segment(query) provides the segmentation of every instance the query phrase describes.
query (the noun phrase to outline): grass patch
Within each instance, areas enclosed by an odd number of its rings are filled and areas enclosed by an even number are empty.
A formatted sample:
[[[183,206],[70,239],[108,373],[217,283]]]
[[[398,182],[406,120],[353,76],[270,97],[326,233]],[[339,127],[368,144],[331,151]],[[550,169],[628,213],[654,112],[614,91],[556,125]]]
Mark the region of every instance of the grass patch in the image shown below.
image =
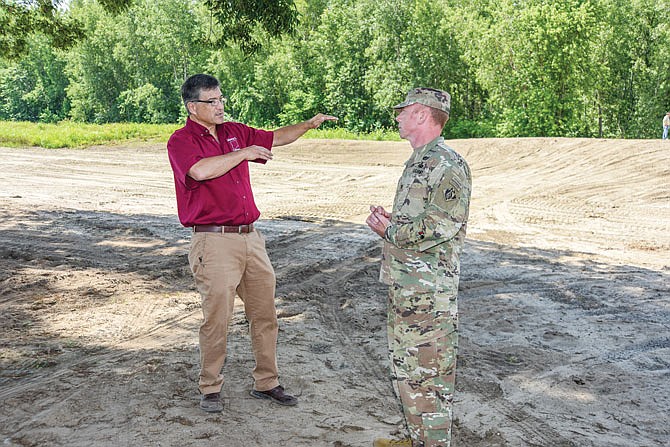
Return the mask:
[[[53,124],[26,122],[2,121],[0,125],[0,145],[12,147],[75,148],[83,148],[96,145],[116,144],[131,141],[167,142],[171,134],[184,124],[149,124],[127,123],[92,124],[65,121]],[[308,131],[303,138],[320,139],[369,140],[384,141],[400,141],[397,131],[378,131],[370,133],[355,133],[339,128],[328,129],[324,128]]]
[[[321,139],[363,140],[382,141],[401,141],[397,130],[390,131],[384,130],[379,130],[368,133],[360,133],[352,132],[342,128],[320,128],[318,129],[309,130],[304,136],[304,138]]]
[[[113,144],[132,140],[139,141],[166,141],[175,129],[182,126],[175,124],[148,124],[126,123],[94,124],[78,123],[65,121],[55,124],[24,122],[6,122],[0,122],[0,144],[11,147],[28,147],[37,146],[47,148],[82,148],[95,145]]]

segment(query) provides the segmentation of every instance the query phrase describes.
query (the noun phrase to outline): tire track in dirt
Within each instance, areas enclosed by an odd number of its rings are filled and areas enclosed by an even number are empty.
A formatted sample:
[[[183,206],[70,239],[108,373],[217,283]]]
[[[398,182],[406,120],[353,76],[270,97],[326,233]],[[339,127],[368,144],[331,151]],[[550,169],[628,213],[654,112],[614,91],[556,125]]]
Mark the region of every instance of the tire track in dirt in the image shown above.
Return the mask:
[[[406,143],[302,142],[277,155],[277,159],[253,174],[264,217],[312,220],[308,222],[273,221],[267,225],[268,246],[278,279],[278,312],[287,318],[282,321],[288,387],[297,384],[305,394],[298,413],[270,407],[260,412],[248,396],[246,370],[254,364],[244,342],[235,342],[238,358],[230,364],[229,402],[238,406],[230,425],[225,416],[203,418],[197,407],[197,362],[193,339],[198,310],[185,257],[188,236],[177,223],[171,175],[162,145],[150,148],[120,147],[86,150],[0,149],[6,180],[0,205],[0,313],[10,308],[18,314],[13,332],[0,330],[12,357],[5,364],[23,367],[45,379],[2,403],[4,443],[24,445],[247,445],[252,442],[280,445],[290,438],[298,445],[369,445],[370,434],[395,434],[393,396],[385,370],[388,363],[384,343],[385,287],[377,283],[378,253],[358,227],[318,221],[326,217],[361,222],[366,202],[388,203],[409,150]],[[476,140],[450,141],[471,163],[475,183],[469,251],[478,260],[466,268],[462,303],[472,319],[464,324],[464,346],[455,443],[474,446],[561,445],[566,438],[578,445],[624,445],[632,439],[647,445],[666,445],[669,434],[658,415],[670,408],[664,392],[668,366],[667,259],[667,146],[651,141],[604,141],[564,139]],[[58,364],[50,365],[51,349],[68,334],[83,335],[80,346],[66,346]],[[176,304],[193,317],[180,322],[167,310]],[[40,315],[42,326],[21,326],[33,313]],[[125,356],[102,347],[99,341],[128,350]],[[32,379],[25,376],[0,385],[0,390]],[[85,392],[93,386],[104,395],[92,399]],[[92,363],[69,364],[90,354]],[[76,327],[90,319],[89,333]],[[467,337],[479,344],[467,350]],[[243,324],[243,312],[236,311],[235,319]],[[50,376],[64,368],[59,381]],[[158,333],[140,338],[156,326]],[[329,169],[308,169],[326,163]],[[20,356],[33,346],[30,358]],[[323,345],[332,352],[315,352]],[[166,333],[180,331],[172,340]]]
[[[122,361],[124,357],[133,355],[132,350],[139,346],[150,346],[159,347],[162,343],[172,339],[171,335],[166,332],[174,327],[191,319],[196,319],[196,315],[201,314],[199,309],[180,315],[153,326],[141,333],[128,338],[120,342],[105,346],[87,348],[81,357],[59,364],[57,370],[50,370],[35,374],[31,374],[29,378],[21,380],[18,384],[10,385],[0,390],[0,400],[5,400],[15,396],[20,393],[29,391],[37,386],[43,387],[48,384],[58,382],[61,378],[78,372],[78,367],[85,367],[97,364],[107,364]],[[95,377],[91,376],[88,380],[94,381]],[[1,381],[0,385],[4,385]]]
[[[466,398],[469,402],[474,401],[496,414],[500,422],[512,425],[514,431],[506,431],[502,426],[499,430],[504,433],[506,442],[500,442],[496,439],[496,433],[487,433],[483,439],[488,439],[491,446],[520,445],[539,447],[576,447],[580,445],[569,439],[569,435],[560,432],[536,414],[531,413],[525,403],[511,402],[502,387],[506,377],[514,375],[524,368],[532,368],[533,363],[542,358],[534,359],[531,350],[521,349],[505,341],[495,349],[476,342],[478,331],[483,330],[476,322],[467,323],[467,319],[470,303],[465,303],[474,297],[489,296],[509,296],[519,292],[528,293],[521,282],[507,281],[481,280],[461,282],[461,309],[465,314],[461,319],[463,324],[468,324],[462,332],[459,353],[459,370],[457,377],[458,400]],[[551,289],[550,286],[532,287],[532,293],[543,293]],[[486,306],[487,302],[478,302],[476,306]],[[470,415],[464,413],[461,417],[467,420]],[[457,427],[464,423],[457,420]],[[459,412],[468,411],[460,407]],[[486,371],[495,371],[487,375]],[[503,329],[499,324],[497,330]],[[517,289],[516,284],[523,287]]]
[[[120,361],[132,345],[153,342],[161,345],[169,336],[170,330],[193,318],[199,311],[192,310],[174,315],[184,307],[155,312],[165,306],[165,302],[148,298],[163,287],[156,280],[167,274],[173,282],[169,289],[188,289],[180,266],[183,256],[160,258],[159,262],[144,262],[143,251],[174,248],[174,230],[166,219],[149,219],[145,216],[125,216],[89,211],[46,209],[17,210],[3,220],[0,229],[0,244],[5,273],[0,279],[0,310],[5,313],[3,343],[31,354],[29,358],[13,360],[0,378],[0,399],[4,400],[38,386],[53,383],[92,363]],[[92,332],[79,342],[53,327],[54,319],[70,310],[96,312],[96,308],[109,310],[117,293],[129,291],[140,295],[138,300],[129,302],[122,308],[129,311],[114,322],[119,326],[102,327],[107,333]],[[121,248],[106,245],[116,234],[129,244]],[[69,344],[88,347],[75,349],[58,347]]]
[[[610,406],[599,408],[598,401],[608,402],[610,392],[625,394],[636,387],[635,381],[623,378],[631,362],[655,375],[668,369],[668,362],[661,360],[663,351],[668,349],[668,337],[643,335],[643,331],[633,336],[620,329],[632,324],[664,332],[669,316],[662,297],[667,295],[667,274],[629,265],[613,265],[594,259],[570,259],[569,254],[537,249],[506,251],[504,246],[471,241],[466,253],[460,300],[464,326],[464,349],[458,356],[463,360],[460,387],[471,413],[480,411],[474,401],[482,407],[482,412],[500,415],[495,420],[509,445],[568,446],[589,445],[594,436],[602,438],[600,445],[620,445],[604,436],[609,430],[579,416],[581,408],[587,406],[594,420],[626,419],[626,408]],[[618,345],[629,349],[609,351],[598,346],[619,339]],[[631,432],[643,432],[647,440],[653,439],[642,429],[630,428],[620,439],[630,439]],[[578,328],[565,324],[566,313],[581,322]],[[475,426],[481,421],[475,416],[465,415],[466,425]],[[643,281],[646,287],[635,292],[636,285]],[[532,275],[540,265],[543,275]],[[478,253],[473,248],[478,245],[485,250]],[[482,263],[499,266],[483,268]],[[480,338],[482,332],[493,336]],[[507,305],[508,300],[514,303],[513,309]],[[472,400],[467,393],[477,396]]]
[[[515,436],[519,437],[525,446],[542,447],[550,446],[555,447],[579,447],[579,445],[555,429],[536,415],[531,413],[522,405],[515,404],[506,399],[499,383],[483,378],[476,380],[469,376],[458,378],[459,388],[476,395],[489,406],[495,409],[497,413],[503,415],[506,420],[513,424],[516,432]],[[480,359],[486,359],[486,364],[490,364],[497,369],[499,374],[503,372],[501,366],[510,364],[509,354],[488,350],[482,350],[476,352],[476,357]]]
[[[670,231],[670,213],[659,207],[653,218],[645,212],[623,204],[603,203],[595,203],[591,201],[587,206],[579,205],[575,200],[563,199],[556,197],[518,197],[509,204],[511,213],[519,219],[532,225],[563,227],[568,228],[585,220],[600,219],[600,235],[630,236],[632,228],[644,229],[645,233],[665,233]]]
[[[351,362],[367,376],[373,378],[368,384],[374,386],[380,394],[387,394],[391,386],[386,369],[386,359],[375,359],[371,348],[367,345],[371,328],[363,321],[356,320],[364,311],[358,308],[357,299],[348,292],[359,289],[372,302],[379,313],[380,321],[385,322],[380,314],[385,312],[386,303],[382,298],[374,302],[368,293],[383,293],[384,286],[378,283],[376,276],[379,268],[380,244],[367,229],[360,226],[353,229],[342,228],[326,223],[321,230],[327,232],[326,240],[307,232],[297,232],[288,238],[279,240],[268,247],[274,264],[282,266],[275,269],[279,280],[277,294],[285,296],[292,302],[310,298],[319,305],[320,322],[330,330],[332,336],[346,351],[346,360]],[[335,257],[314,263],[302,264],[300,259],[289,263],[284,262],[286,258],[295,258],[298,253],[309,250],[316,242],[325,244]],[[374,271],[375,277],[371,279],[367,274],[370,269]],[[388,388],[381,387],[380,383],[388,383]],[[362,274],[364,278],[358,278]]]
[[[505,440],[513,445],[522,445],[536,447],[576,447],[580,445],[569,439],[569,435],[560,432],[536,414],[529,412],[525,403],[511,402],[502,387],[504,378],[518,372],[520,368],[532,368],[533,363],[542,359],[538,352],[535,359],[533,349],[522,349],[507,342],[494,349],[477,343],[477,330],[467,326],[461,332],[461,340],[459,352],[460,373],[457,371],[457,388],[459,393],[475,395],[480,402],[500,416],[503,421],[508,422],[514,427],[514,431],[505,435]],[[462,323],[466,324],[473,297],[491,296],[509,296],[521,293],[537,295],[542,295],[554,292],[555,286],[551,284],[529,286],[528,282],[512,278],[495,280],[490,278],[470,279],[462,278],[460,286],[460,308],[465,314],[461,319]],[[488,304],[478,299],[477,306],[485,306]],[[506,443],[499,444],[491,439],[491,445],[509,445]],[[486,371],[495,371],[495,374],[481,374]],[[487,437],[491,436],[495,437],[493,433],[487,433]],[[523,309],[518,309],[519,314],[524,313]],[[498,325],[498,332],[503,328]],[[478,322],[472,322],[473,327]]]
[[[355,243],[351,243],[351,232],[332,223],[326,223],[315,231],[314,224],[310,224],[308,229],[293,230],[272,239],[267,244],[276,272],[278,283],[298,284],[291,292],[306,296],[317,297],[321,315],[321,322],[332,330],[333,338],[347,349],[347,358],[352,361],[355,367],[364,371],[366,376],[375,377],[382,382],[389,382],[378,362],[370,361],[370,353],[359,341],[367,336],[359,333],[353,335],[351,326],[345,321],[341,307],[342,296],[313,293],[317,290],[341,291],[343,286],[358,273],[362,263],[374,264],[378,261],[365,258],[379,254],[378,244],[367,241],[362,250],[356,246],[367,239],[359,234]],[[125,319],[126,326],[131,328],[131,335],[113,343],[87,348],[75,358],[64,358],[54,366],[34,372],[41,365],[33,358],[15,366],[12,377],[5,377],[0,382],[0,400],[4,401],[38,388],[48,387],[71,375],[79,374],[95,365],[119,364],[133,357],[133,347],[158,347],[167,345],[172,339],[171,329],[187,324],[195,328],[199,320],[200,308],[175,316],[150,327],[146,327],[145,317],[163,303],[150,302],[138,308]],[[320,235],[314,233],[326,232],[331,241],[328,250],[337,258],[318,263],[309,274],[305,268],[296,268],[296,258],[308,265],[313,265],[311,251]],[[91,253],[83,248],[73,255],[81,265],[91,266],[96,263],[115,264],[114,260],[109,259],[98,261],[91,259]],[[126,231],[131,222],[119,220],[114,222],[101,223],[106,232]],[[32,245],[34,253],[43,253],[50,244],[48,236]],[[71,216],[76,222],[73,226],[88,227],[92,225],[99,228],[97,224],[75,214]],[[73,394],[58,396],[63,405],[82,391],[76,389]],[[27,426],[46,413],[39,412],[19,428]],[[8,243],[15,239],[15,235],[5,233]],[[53,412],[61,405],[57,404],[44,411]],[[52,226],[50,231],[60,233],[60,226]],[[94,373],[82,381],[95,381]],[[63,258],[53,261],[59,265]],[[16,382],[16,376],[23,376],[20,380]],[[321,259],[321,253],[313,255]],[[388,389],[379,391],[388,393]],[[279,286],[278,293],[283,292]]]

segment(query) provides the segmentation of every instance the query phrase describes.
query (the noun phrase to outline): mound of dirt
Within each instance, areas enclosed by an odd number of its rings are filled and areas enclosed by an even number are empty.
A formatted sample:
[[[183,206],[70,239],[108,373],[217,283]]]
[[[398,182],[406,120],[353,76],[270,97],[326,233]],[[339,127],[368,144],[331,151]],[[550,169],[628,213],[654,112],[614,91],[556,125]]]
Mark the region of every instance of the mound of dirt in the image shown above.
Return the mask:
[[[224,413],[212,415],[199,411],[197,330],[202,314],[186,258],[190,234],[178,224],[171,173],[164,146],[98,147],[85,150],[0,149],[3,188],[0,192],[0,438],[5,446],[33,446],[370,446],[374,437],[403,435],[402,416],[389,380],[385,337],[386,287],[377,282],[381,243],[363,223],[370,203],[390,207],[397,179],[410,152],[408,143],[302,140],[277,150],[271,163],[251,167],[256,199],[263,214],[258,226],[265,235],[277,276],[277,307],[280,320],[279,361],[282,384],[301,399],[297,408],[283,408],[249,397],[253,360],[242,304],[236,303],[225,369]],[[670,446],[670,432],[662,416],[670,411],[670,143],[647,140],[536,139],[450,140],[473,168],[473,196],[468,238],[463,259],[460,298],[461,339],[455,409],[454,446]]]

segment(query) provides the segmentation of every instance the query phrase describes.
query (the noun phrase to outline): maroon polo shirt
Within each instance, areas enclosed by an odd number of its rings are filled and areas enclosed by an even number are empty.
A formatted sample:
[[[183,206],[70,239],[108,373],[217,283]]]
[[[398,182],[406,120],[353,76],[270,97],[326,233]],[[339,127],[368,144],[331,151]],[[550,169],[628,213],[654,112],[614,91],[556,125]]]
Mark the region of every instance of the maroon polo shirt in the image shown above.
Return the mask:
[[[218,142],[205,127],[187,117],[186,125],[172,134],[167,144],[168,155],[173,170],[179,219],[183,226],[190,227],[197,225],[245,225],[255,222],[261,215],[255,204],[250,182],[248,162],[245,160],[222,176],[204,181],[196,181],[188,175],[190,168],[201,159],[228,153],[256,144],[271,150],[273,139],[273,132],[252,128],[241,123],[227,122],[216,127]]]

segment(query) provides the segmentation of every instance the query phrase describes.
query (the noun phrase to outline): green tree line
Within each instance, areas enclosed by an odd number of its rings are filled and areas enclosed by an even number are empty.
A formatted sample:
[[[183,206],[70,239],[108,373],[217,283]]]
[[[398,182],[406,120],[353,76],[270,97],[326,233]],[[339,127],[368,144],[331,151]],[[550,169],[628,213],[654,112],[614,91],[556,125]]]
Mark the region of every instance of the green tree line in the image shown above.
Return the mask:
[[[185,117],[178,90],[186,76],[203,71],[219,78],[228,101],[227,113],[237,120],[263,127],[286,125],[323,111],[340,117],[339,125],[352,132],[371,132],[394,128],[394,114],[390,106],[401,101],[409,87],[428,86],[448,90],[452,95],[452,116],[444,132],[449,138],[535,136],[631,138],[658,138],[661,119],[670,108],[670,7],[664,2],[644,0],[305,0],[273,2],[284,8],[295,6],[298,22],[279,23],[270,29],[237,17],[223,5],[246,2],[175,0],[133,0],[119,13],[94,0],[74,0],[56,13],[63,23],[79,23],[74,46],[60,45],[47,31],[24,35],[20,51],[0,59],[0,120],[55,122],[66,120],[93,123],[125,122],[146,123],[180,123]],[[0,23],[11,23],[8,8],[0,11]],[[7,44],[9,36],[3,35],[0,44]],[[281,28],[292,31],[281,36]]]

